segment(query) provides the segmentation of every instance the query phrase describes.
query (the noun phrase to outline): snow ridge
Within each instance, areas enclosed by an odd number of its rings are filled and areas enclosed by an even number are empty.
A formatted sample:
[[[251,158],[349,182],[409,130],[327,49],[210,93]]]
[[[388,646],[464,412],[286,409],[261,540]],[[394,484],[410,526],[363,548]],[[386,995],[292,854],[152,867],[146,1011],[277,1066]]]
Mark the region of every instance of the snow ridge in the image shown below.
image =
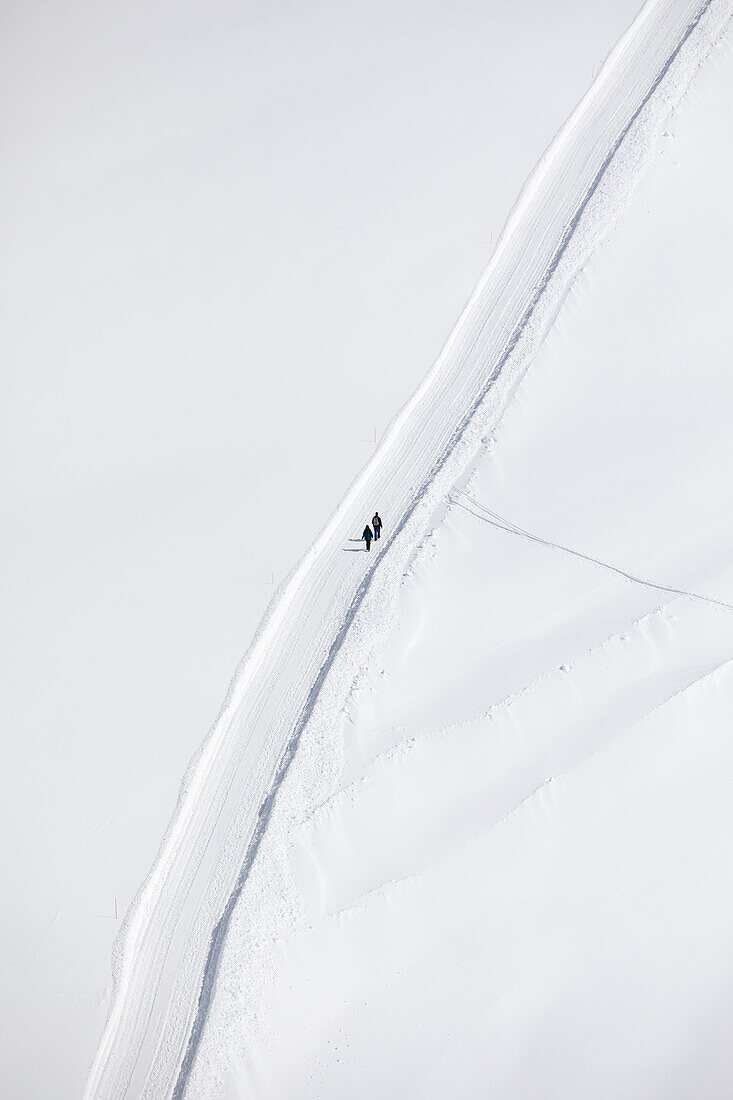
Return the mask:
[[[496,422],[550,324],[581,265],[615,217],[658,130],[731,17],[728,0],[650,0],[609,57],[594,84],[540,161],[509,219],[490,264],[433,369],[387,431],[379,447],[302,561],[279,589],[233,681],[220,716],[185,776],[178,805],[154,867],[127,915],[117,946],[114,996],[107,1025],[88,1083],[86,1097],[184,1095],[207,1016],[228,924],[269,821],[280,786],[326,681],[346,648],[363,644],[353,633],[376,583],[396,582],[437,506],[460,476],[481,438]],[[341,552],[346,539],[360,530],[376,501],[392,521],[390,539],[371,560]],[[608,169],[631,140],[622,177],[608,184]],[[600,214],[588,222],[592,199]],[[636,126],[651,111],[644,133]]]

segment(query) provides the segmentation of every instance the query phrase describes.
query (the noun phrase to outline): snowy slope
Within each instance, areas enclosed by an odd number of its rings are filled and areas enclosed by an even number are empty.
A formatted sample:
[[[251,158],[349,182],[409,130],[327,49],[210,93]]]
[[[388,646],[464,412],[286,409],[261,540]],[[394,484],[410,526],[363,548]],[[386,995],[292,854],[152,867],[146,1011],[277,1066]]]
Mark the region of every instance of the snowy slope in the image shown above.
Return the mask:
[[[733,823],[729,792],[733,769],[733,520],[728,503],[733,466],[730,289],[733,267],[727,134],[733,97],[733,60],[729,45],[712,60],[658,142],[659,156],[608,245],[592,260],[494,432],[441,508],[402,583],[393,627],[360,674],[344,715],[323,713],[304,772],[343,740],[343,773],[336,792],[308,813],[309,782],[290,776],[289,807],[254,872],[255,898],[235,914],[216,999],[190,1096],[373,1096],[720,1097],[731,1092],[733,1061],[726,1028],[733,1006],[733,898],[728,871]],[[274,881],[297,900],[290,913],[267,889]]]
[[[280,798],[276,797],[310,719],[342,698],[362,648],[368,646],[367,623],[380,607],[385,607],[435,507],[464,471],[484,433],[495,423],[580,267],[615,215],[664,118],[728,22],[729,4],[652,3],[647,6],[608,60],[598,80],[546,154],[521,197],[483,279],[434,369],[390,428],[375,455],[273,603],[235,681],[219,721],[188,774],[176,816],[168,832],[157,863],[126,920],[109,1023],[90,1080],[89,1095],[183,1095],[211,1007],[224,939],[241,893],[251,905],[250,871]],[[391,520],[391,539],[368,564],[347,544],[377,500]],[[205,1076],[195,1087],[211,1089]]]
[[[0,649],[2,653],[0,847],[4,901],[0,914],[0,1095],[26,1098],[79,1097],[109,1011],[115,898],[122,916],[156,857],[187,764],[218,712],[230,678],[278,583],[298,561],[374,447],[372,441],[420,381],[454,323],[532,164],[589,85],[599,62],[636,13],[640,0],[615,0],[594,11],[580,0],[504,6],[365,0],[268,5],[230,0],[132,0],[124,5],[7,0],[0,11],[0,129],[1,431]]]

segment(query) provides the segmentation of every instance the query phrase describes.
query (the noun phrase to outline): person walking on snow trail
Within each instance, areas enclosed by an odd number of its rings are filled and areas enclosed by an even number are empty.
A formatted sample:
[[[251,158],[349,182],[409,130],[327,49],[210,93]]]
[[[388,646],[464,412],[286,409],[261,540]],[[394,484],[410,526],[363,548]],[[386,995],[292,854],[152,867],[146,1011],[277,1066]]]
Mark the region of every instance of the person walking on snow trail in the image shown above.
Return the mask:
[[[364,530],[362,535],[362,539],[366,542],[366,552],[370,551],[370,545],[373,537],[371,527],[367,524]]]
[[[382,522],[377,512],[376,511],[372,521],[372,525],[374,532],[374,540],[376,541],[380,538],[381,534]]]

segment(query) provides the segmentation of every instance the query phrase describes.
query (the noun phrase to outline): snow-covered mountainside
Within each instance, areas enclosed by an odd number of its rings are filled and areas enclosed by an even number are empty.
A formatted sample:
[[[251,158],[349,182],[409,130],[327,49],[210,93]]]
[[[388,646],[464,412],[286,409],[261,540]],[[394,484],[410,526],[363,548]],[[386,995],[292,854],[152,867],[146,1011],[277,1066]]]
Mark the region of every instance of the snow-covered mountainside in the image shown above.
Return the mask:
[[[255,899],[234,917],[209,1027],[188,1095],[239,1097],[524,1097],[573,1098],[724,1097],[733,1088],[733,1056],[726,1029],[733,1007],[733,894],[729,873],[733,825],[733,518],[729,504],[733,460],[730,286],[733,280],[729,129],[733,89],[733,58],[728,45],[712,59],[658,141],[658,156],[617,229],[584,271],[541,351],[463,479],[435,511],[431,528],[403,577],[392,627],[377,643],[340,715],[324,715],[305,771],[321,765],[326,745],[343,755],[338,788],[309,811],[305,776],[287,790],[290,805],[257,872]],[[267,890],[276,875],[293,912]]]
[[[691,600],[697,614],[731,615],[733,604],[701,588],[700,559],[677,544],[663,564],[693,575],[669,581],[654,570],[666,541],[639,557],[635,543],[593,545],[593,516],[608,519],[611,502],[600,495],[593,460],[572,450],[596,507],[586,518],[578,485],[576,526],[554,531],[561,516],[547,498],[533,519],[511,514],[490,492],[497,457],[481,454],[580,271],[628,201],[632,186],[658,145],[671,111],[728,26],[730,4],[651,0],[611,54],[589,92],[544,155],[524,189],[481,281],[436,365],[390,427],[373,457],[272,604],[234,681],[218,723],[192,764],[157,861],[128,915],[117,950],[115,1000],[89,1083],[89,1096],[212,1096],[223,1088],[246,1094],[265,1058],[245,1040],[278,1017],[277,991],[270,1017],[262,973],[285,956],[280,995],[297,1007],[301,968],[304,1010],[313,990],[316,1010],[294,1027],[306,1047],[301,1064],[282,1018],[283,1048],[271,1071],[291,1076],[292,1095],[361,1094],[445,1091],[452,1047],[466,1041],[484,995],[500,999],[548,956],[546,945],[573,899],[578,936],[588,930],[590,915],[625,885],[630,860],[609,878],[603,836],[580,828],[581,807],[573,803],[554,833],[584,834],[566,867],[549,845],[523,845],[520,860],[492,848],[497,826],[523,804],[543,809],[552,776],[569,774],[576,796],[580,760],[595,757],[618,712],[628,723],[690,682],[687,653],[649,685],[655,654],[630,655],[614,679],[594,664],[602,645],[670,599]],[[372,849],[371,823],[384,817],[373,769],[391,783],[389,741],[356,754],[357,790],[340,793],[343,754],[332,724],[356,675],[390,622],[397,629],[394,665],[403,665],[406,610],[399,606],[400,582],[424,560],[415,550],[447,506],[460,543],[491,549],[497,536],[514,544],[507,553],[516,577],[501,578],[502,558],[487,572],[487,552],[466,568],[444,559],[467,578],[460,604],[499,604],[486,637],[453,620],[470,653],[500,651],[491,676],[462,689],[427,664],[414,675],[430,705],[412,736],[434,731],[413,782],[433,821],[434,844],[414,820],[414,857],[389,844],[389,827]],[[505,762],[489,769],[486,730],[512,696],[527,708],[518,777],[508,734],[503,735]],[[389,536],[368,559],[352,545],[376,502],[389,522]],[[560,732],[553,738],[532,689],[554,673],[560,647],[559,686],[550,702]],[[354,1022],[354,1061],[333,1047],[332,991],[340,1012]],[[353,940],[342,934],[355,913],[380,925],[371,944],[356,943],[357,968],[346,965]],[[325,945],[320,956],[318,930],[305,936],[320,958],[314,982],[297,932],[318,917],[324,921]],[[418,654],[430,612],[427,597],[407,650]],[[451,750],[444,730],[455,728],[454,695],[469,709]],[[440,623],[438,647],[465,666],[467,650],[450,642]],[[563,564],[527,578],[529,553]],[[412,693],[393,671],[387,696],[399,701]],[[719,656],[711,631],[698,658],[714,664]],[[445,795],[432,816],[430,793],[445,772]],[[628,808],[625,823],[632,841],[645,827]],[[600,851],[597,889],[582,868]],[[566,732],[564,706],[588,712]],[[589,410],[583,422],[593,442],[604,439]],[[587,699],[572,684],[573,669],[589,654],[589,668],[577,674]],[[611,402],[601,390],[600,423],[611,423]],[[406,773],[421,754],[396,748]],[[482,1079],[483,1061],[476,1055],[463,1070]],[[568,457],[558,445],[553,484]],[[630,683],[633,706],[614,708]],[[329,979],[325,956],[343,960]],[[496,1059],[490,1070],[502,1084],[502,1062]],[[404,879],[407,889],[384,887],[393,878]],[[224,1079],[227,1046],[235,1068]],[[402,917],[392,896],[408,899]],[[554,472],[548,460],[537,480]],[[429,1071],[425,1052],[439,1059]],[[515,926],[516,940],[500,938]]]
[[[86,1090],[90,1098],[468,1095],[720,1095],[730,1074],[718,1026],[727,1015],[729,902],[724,888],[728,636],[733,605],[725,508],[730,398],[724,368],[731,226],[725,193],[730,70],[714,64],[731,14],[729,0],[651,0],[601,68],[599,61],[637,13],[638,0],[488,6],[376,0],[269,8],[229,0],[57,5],[11,0],[0,15],[3,430],[2,434],[3,736],[0,1095],[27,1098],[78,1097],[107,1017]],[[191,763],[168,831],[180,778],[278,581],[278,587],[209,736]],[[422,378],[479,269],[492,260],[437,363],[384,434],[381,429]],[[356,538],[377,505],[386,535],[367,558]],[[530,177],[496,246],[497,232],[536,156],[579,102]],[[660,161],[625,213],[635,183],[655,157]],[[624,226],[601,257],[591,259],[620,216]],[[319,528],[354,476],[356,480],[314,543]]]

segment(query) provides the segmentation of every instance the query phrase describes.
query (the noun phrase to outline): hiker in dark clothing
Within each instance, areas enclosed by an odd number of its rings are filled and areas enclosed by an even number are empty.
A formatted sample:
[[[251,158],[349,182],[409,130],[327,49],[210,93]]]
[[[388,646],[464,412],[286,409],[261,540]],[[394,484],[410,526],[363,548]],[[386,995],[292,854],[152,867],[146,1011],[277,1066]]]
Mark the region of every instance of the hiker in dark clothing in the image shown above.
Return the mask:
[[[366,548],[367,552],[370,551],[370,546],[373,536],[372,531],[368,524],[367,524],[362,535],[362,539],[366,542]]]
[[[382,522],[379,515],[376,511],[372,521],[372,525],[374,530],[374,539],[375,541],[379,539],[381,534]]]

